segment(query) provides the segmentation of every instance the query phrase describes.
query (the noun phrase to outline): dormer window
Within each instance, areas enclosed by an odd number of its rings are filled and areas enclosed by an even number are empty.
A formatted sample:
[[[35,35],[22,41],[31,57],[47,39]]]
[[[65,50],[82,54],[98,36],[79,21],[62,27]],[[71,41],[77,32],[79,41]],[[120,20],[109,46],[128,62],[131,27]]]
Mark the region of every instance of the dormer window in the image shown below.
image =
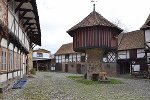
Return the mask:
[[[37,57],[43,57],[43,53],[37,53]]]

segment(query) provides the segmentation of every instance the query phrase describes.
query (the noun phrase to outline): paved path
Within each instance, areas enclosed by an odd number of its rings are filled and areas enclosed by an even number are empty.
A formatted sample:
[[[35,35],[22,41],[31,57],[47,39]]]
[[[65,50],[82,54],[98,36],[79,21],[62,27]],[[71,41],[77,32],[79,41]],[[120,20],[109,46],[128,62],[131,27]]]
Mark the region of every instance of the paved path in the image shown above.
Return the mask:
[[[1,100],[150,100],[150,80],[144,79],[135,79],[117,78],[117,79],[122,81],[125,83],[123,84],[103,84],[87,85],[80,83],[78,83],[74,80],[73,80],[66,78],[66,76],[75,75],[80,75],[78,74],[59,73],[55,72],[38,72],[34,77],[36,78],[29,78],[27,79],[28,81],[24,88],[22,89],[11,90],[10,92],[7,92]]]

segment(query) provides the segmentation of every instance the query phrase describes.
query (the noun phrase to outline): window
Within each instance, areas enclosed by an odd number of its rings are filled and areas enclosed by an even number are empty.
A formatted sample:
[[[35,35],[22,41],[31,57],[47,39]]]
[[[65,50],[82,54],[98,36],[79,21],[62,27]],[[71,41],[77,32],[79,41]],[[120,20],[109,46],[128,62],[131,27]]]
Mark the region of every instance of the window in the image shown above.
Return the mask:
[[[6,52],[4,51],[2,51],[2,70],[6,70]]]
[[[85,62],[85,56],[81,56],[81,62]]]
[[[43,53],[37,53],[37,57],[43,57]]]
[[[12,53],[9,53],[9,69],[12,69],[13,64],[13,60]]]
[[[18,68],[20,68],[20,59],[21,59],[19,55],[18,56]]]
[[[69,54],[66,54],[65,57],[65,59],[69,59]]]
[[[14,63],[15,67],[13,68],[17,69],[17,61],[18,63],[17,59],[17,55],[15,53],[14,58]]]

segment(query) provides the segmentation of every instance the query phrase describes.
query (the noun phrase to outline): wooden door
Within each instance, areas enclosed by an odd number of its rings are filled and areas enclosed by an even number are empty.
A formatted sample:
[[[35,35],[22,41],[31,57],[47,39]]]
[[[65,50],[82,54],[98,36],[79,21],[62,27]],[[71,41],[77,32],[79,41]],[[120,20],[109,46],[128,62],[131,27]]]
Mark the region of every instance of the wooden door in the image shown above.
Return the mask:
[[[77,73],[80,74],[81,74],[81,64],[77,64]]]
[[[65,72],[68,72],[68,64],[65,64]]]

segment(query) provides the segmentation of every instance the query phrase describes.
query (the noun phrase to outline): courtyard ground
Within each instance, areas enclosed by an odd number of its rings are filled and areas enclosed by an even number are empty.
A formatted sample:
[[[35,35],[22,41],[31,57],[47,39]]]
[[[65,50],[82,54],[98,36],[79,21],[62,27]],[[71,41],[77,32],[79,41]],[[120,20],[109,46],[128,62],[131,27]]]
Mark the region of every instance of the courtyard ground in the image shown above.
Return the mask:
[[[79,75],[81,74],[74,74],[55,72],[37,72],[35,76],[34,74],[34,78],[27,78],[27,84],[21,89],[17,89],[11,90],[2,95],[0,100],[150,100],[150,80],[146,79],[137,79],[139,78],[133,79],[124,78],[118,77],[120,78],[114,77],[114,78],[122,81],[125,84],[98,84],[88,85],[81,83],[76,82],[76,80],[73,80],[66,77],[68,76]]]

